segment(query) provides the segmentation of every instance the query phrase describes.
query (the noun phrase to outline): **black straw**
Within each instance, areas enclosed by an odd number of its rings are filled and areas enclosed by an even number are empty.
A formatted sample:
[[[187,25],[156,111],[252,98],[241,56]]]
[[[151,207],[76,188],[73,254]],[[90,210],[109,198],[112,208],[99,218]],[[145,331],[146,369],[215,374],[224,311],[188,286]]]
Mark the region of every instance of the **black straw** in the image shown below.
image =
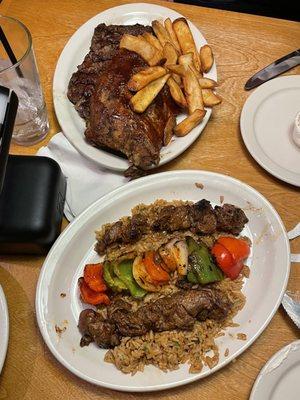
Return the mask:
[[[13,65],[17,63],[18,61],[15,56],[13,51],[8,41],[2,28],[1,26],[0,29],[0,41],[1,41],[6,52],[12,64]],[[19,77],[22,78],[24,77],[22,72],[19,66],[17,66],[16,69],[16,71]]]

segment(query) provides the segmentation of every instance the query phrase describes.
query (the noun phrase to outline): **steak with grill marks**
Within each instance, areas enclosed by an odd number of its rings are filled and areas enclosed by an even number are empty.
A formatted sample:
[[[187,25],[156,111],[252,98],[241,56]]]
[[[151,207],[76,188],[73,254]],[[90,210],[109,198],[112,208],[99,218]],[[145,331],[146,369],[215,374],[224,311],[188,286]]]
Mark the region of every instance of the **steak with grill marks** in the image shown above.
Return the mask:
[[[119,48],[119,43],[123,34],[141,35],[145,32],[152,32],[152,28],[138,24],[131,26],[122,26],[101,24],[96,27],[92,41],[90,51],[71,78],[68,90],[68,98],[74,104],[77,111],[86,121],[86,128],[85,135],[88,141],[96,147],[105,147],[125,154],[130,164],[142,169],[146,169],[152,165],[158,164],[160,150],[163,145],[164,131],[168,121],[173,121],[179,110],[170,95],[168,87],[164,88],[144,113],[138,114],[131,110],[129,102],[133,94],[127,88],[127,84],[133,74],[148,67],[147,63],[137,54],[128,50]]]

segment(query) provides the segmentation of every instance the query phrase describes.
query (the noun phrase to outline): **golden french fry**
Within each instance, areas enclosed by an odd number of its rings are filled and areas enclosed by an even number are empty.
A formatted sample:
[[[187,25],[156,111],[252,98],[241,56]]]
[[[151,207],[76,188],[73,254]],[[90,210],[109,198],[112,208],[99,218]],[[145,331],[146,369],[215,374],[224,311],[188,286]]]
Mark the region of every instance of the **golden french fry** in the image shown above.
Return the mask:
[[[217,83],[217,82],[209,78],[200,77],[198,80],[199,80],[200,87],[203,89],[212,89],[219,85]]]
[[[143,36],[145,40],[147,40],[150,44],[162,52],[163,48],[159,41],[155,36],[148,32],[146,32],[141,36]]]
[[[181,122],[174,128],[174,132],[176,136],[180,136],[181,137],[186,135],[195,127],[202,121],[206,113],[206,110],[202,110],[196,109],[195,111]]]
[[[171,65],[177,63],[178,55],[176,50],[174,46],[169,42],[166,42],[163,48],[163,56],[166,60],[165,65],[171,64]]]
[[[181,55],[178,60],[178,61],[180,65],[185,65],[190,67],[198,79],[200,79],[202,76],[200,72],[196,69],[194,64],[193,53],[186,53],[188,54]]]
[[[171,75],[167,74],[151,82],[146,86],[135,94],[130,101],[130,106],[135,112],[140,113],[144,112],[151,103],[155,98],[163,87]]]
[[[208,45],[204,45],[200,50],[200,54],[201,70],[206,73],[210,70],[214,62],[214,59],[211,47]]]
[[[129,90],[134,91],[138,91],[140,90],[148,84],[153,81],[166,74],[167,73],[166,69],[160,66],[153,66],[155,67],[150,67],[137,73],[131,77],[131,78],[127,85]]]
[[[187,22],[185,18],[177,18],[173,23],[173,28],[175,32],[179,42],[181,50],[183,54],[189,53],[193,53],[193,57],[195,68],[199,71],[201,70],[200,65],[200,60],[199,56],[193,37],[192,33]]]
[[[184,65],[177,65],[171,64],[173,65],[165,65],[166,68],[170,71],[178,75],[183,77],[186,73],[187,71],[187,67]]]
[[[173,78],[180,87],[182,84],[182,80],[181,78],[178,74],[174,73],[172,75]]]
[[[188,107],[189,114],[191,114],[197,109],[202,110],[204,107],[201,90],[199,82],[196,76],[193,72],[191,68],[188,66],[185,74],[183,78],[184,91],[187,99]]]
[[[202,93],[204,106],[208,107],[212,107],[222,102],[222,98],[216,94],[210,89],[202,89]]]
[[[176,125],[176,118],[174,115],[170,117],[169,118],[165,127],[164,131],[163,142],[164,146],[167,146],[170,142],[173,135],[173,132]]]
[[[171,42],[171,40],[168,33],[162,23],[156,20],[155,19],[152,23],[152,27],[156,35],[162,46],[164,46],[167,42]]]
[[[157,65],[161,61],[162,57],[162,52],[160,52],[140,35],[141,36],[135,36],[127,34],[124,34],[121,39],[120,44],[120,48],[125,48],[138,54],[151,66]]]
[[[171,95],[174,100],[179,106],[183,108],[187,107],[187,103],[184,95],[180,87],[177,83],[173,78],[174,77],[170,77],[167,83],[169,87]]]
[[[172,42],[172,43],[179,54],[181,53],[181,51],[179,43],[176,35],[173,28],[172,21],[168,17],[164,22],[165,28],[168,33],[170,38]]]

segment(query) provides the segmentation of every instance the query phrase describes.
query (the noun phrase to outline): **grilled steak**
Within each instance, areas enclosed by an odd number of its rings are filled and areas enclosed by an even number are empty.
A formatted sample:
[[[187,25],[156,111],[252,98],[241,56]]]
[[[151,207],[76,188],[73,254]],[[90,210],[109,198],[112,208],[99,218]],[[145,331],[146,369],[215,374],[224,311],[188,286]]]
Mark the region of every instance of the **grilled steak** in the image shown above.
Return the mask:
[[[91,341],[95,341],[99,346],[104,348],[113,347],[120,343],[121,337],[131,337],[144,335],[151,330],[155,332],[159,332],[173,330],[177,329],[182,330],[192,330],[196,321],[202,321],[207,319],[222,320],[228,315],[231,305],[227,298],[223,297],[220,291],[216,289],[202,289],[198,290],[190,290],[180,291],[176,293],[145,304],[135,311],[131,311],[131,306],[127,303],[121,300],[116,300],[117,304],[112,303],[107,309],[108,317],[106,321],[96,312],[92,310],[85,310],[81,312],[78,325],[83,337],[81,341],[82,346],[89,344]]]
[[[183,230],[190,230],[195,233],[204,235],[219,232],[226,232],[237,235],[241,232],[248,220],[244,212],[239,208],[229,204],[225,204],[221,207],[217,206],[213,209],[209,201],[204,199],[192,205],[189,204],[177,206],[171,205],[167,205],[157,211],[155,221],[149,221],[143,214],[136,214],[124,221],[119,221],[112,224],[108,224],[102,228],[102,232],[98,237],[96,248],[99,254],[103,255],[108,247],[117,244],[135,243],[144,235],[152,231],[164,231],[171,232]]]
[[[75,104],[75,108],[86,121],[86,130],[85,134],[88,141],[95,146],[109,148],[115,151],[119,151],[125,154],[131,164],[142,169],[145,169],[159,162],[159,153],[163,143],[164,131],[168,121],[173,119],[179,110],[173,101],[166,86],[144,113],[138,114],[131,110],[129,102],[133,94],[127,88],[127,84],[132,75],[148,66],[146,62],[136,53],[119,48],[120,39],[124,33],[139,35],[145,32],[152,32],[152,28],[139,25],[129,26],[122,26],[101,24],[96,27],[90,50],[82,64],[78,67],[78,71],[73,74],[70,81],[68,91],[68,98]]]

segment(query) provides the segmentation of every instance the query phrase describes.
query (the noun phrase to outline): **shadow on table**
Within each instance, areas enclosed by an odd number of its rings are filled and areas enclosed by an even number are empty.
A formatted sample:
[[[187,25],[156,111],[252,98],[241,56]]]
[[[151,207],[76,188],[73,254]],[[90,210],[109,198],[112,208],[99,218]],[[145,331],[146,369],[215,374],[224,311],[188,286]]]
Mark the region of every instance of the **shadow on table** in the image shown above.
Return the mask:
[[[37,339],[31,335],[35,331],[34,312],[26,294],[18,282],[9,272],[4,269],[0,266],[0,282],[4,290],[8,305],[9,313],[9,324],[10,326],[8,351],[6,359],[0,378],[0,399],[14,399],[16,400],[25,398],[26,393],[34,367],[35,359],[37,356]]]

